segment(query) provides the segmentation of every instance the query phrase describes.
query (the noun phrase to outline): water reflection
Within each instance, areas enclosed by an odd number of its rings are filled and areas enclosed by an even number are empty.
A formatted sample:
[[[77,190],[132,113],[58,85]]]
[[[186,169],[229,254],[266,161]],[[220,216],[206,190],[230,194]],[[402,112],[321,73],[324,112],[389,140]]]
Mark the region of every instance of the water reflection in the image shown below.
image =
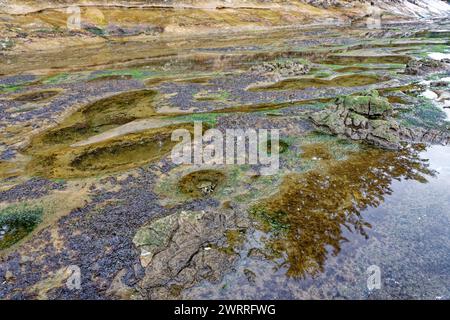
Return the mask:
[[[384,201],[384,197],[392,193],[391,184],[393,180],[410,179],[425,183],[428,177],[434,176],[435,172],[429,168],[428,161],[420,157],[419,153],[426,149],[422,144],[411,147],[405,147],[399,152],[388,152],[377,149],[368,149],[367,151],[353,154],[345,161],[323,160],[320,170],[315,170],[300,174],[294,174],[286,177],[280,190],[276,195],[255,207],[252,212],[259,222],[260,227],[267,233],[266,248],[274,259],[281,259],[281,267],[286,267],[288,276],[300,278],[313,277],[324,271],[324,265],[328,256],[339,254],[343,242],[347,241],[343,234],[343,228],[367,237],[367,229],[372,227],[360,214],[368,207],[377,207]],[[327,153],[324,146],[316,146],[317,154],[322,155]],[[308,151],[304,155],[313,156],[314,152]]]

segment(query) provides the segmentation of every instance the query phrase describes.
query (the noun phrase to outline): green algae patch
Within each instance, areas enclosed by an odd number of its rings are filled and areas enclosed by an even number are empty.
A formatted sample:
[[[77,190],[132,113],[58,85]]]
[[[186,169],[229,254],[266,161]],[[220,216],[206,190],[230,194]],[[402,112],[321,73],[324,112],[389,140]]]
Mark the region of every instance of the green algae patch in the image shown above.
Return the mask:
[[[225,180],[226,176],[222,171],[214,170],[201,170],[192,172],[186,175],[181,178],[178,185],[181,192],[192,197],[196,198],[208,196],[217,191],[217,189],[221,187]]]
[[[54,85],[67,83],[73,81],[74,81],[78,78],[76,76],[74,79],[74,76],[68,73],[60,73],[58,74],[52,75],[47,77],[41,81],[44,84],[49,84]]]
[[[153,75],[154,73],[150,71],[135,69],[120,69],[118,70],[104,70],[100,72],[88,72],[84,71],[80,72],[71,72],[73,73],[64,72],[47,76],[42,79],[38,82],[47,85],[57,85],[66,84],[85,81],[88,82],[92,82],[114,80],[127,80],[131,79],[142,80],[147,78]]]
[[[31,153],[35,150],[39,151],[58,148],[64,145],[68,145],[132,121],[138,119],[154,116],[156,113],[154,106],[154,98],[157,93],[151,90],[142,90],[123,93],[98,100],[81,108],[62,121],[57,127],[49,130],[35,137],[32,141],[30,145],[24,152]]]
[[[446,119],[447,117],[444,111],[438,107],[430,100],[425,98],[421,98],[418,103],[416,103],[414,107],[399,113],[398,117],[401,123],[402,124],[408,127],[419,127],[427,129],[443,128],[445,131],[450,124]]]
[[[330,79],[312,78],[291,79],[283,80],[272,85],[250,88],[249,91],[281,90],[301,90],[309,88],[316,88],[339,87],[352,87],[365,86],[373,84],[382,82],[388,80],[388,79],[375,75],[356,74],[354,75],[348,75],[338,76]]]
[[[218,112],[214,113],[197,113],[186,115],[168,117],[168,119],[172,119],[176,121],[185,122],[192,122],[199,121],[212,127],[216,125],[219,118],[225,115],[225,113],[221,113]]]
[[[387,99],[379,96],[379,91],[373,90],[359,95],[351,95],[347,96],[339,97],[336,102],[343,105],[344,107],[361,115],[365,115],[371,117],[375,117],[390,114],[392,113],[392,107]]]
[[[231,95],[228,91],[224,90],[221,90],[217,92],[201,91],[194,96],[194,99],[198,101],[226,101],[230,100]]]
[[[86,82],[92,82],[109,81],[128,80],[129,80],[133,78],[131,75],[125,74],[123,75],[104,75],[97,77],[91,79]]]
[[[282,182],[279,192],[255,205],[250,211],[251,216],[258,222],[258,228],[267,233],[266,247],[275,258],[284,260],[282,265],[286,267],[288,276],[301,278],[315,276],[324,271],[325,263],[330,254],[336,255],[340,252],[342,243],[346,241],[343,228],[367,237],[367,229],[372,228],[361,215],[362,211],[370,206],[375,207],[381,204],[385,195],[390,193],[392,180],[411,179],[425,183],[427,176],[432,176],[433,172],[428,169],[427,162],[419,157],[419,153],[423,146],[416,146],[412,148],[405,148],[398,152],[368,148],[362,152],[351,153],[344,161],[326,161],[320,168],[301,173],[287,175]],[[331,152],[319,150],[323,157],[328,159]],[[305,152],[311,154],[317,152],[311,149]],[[319,146],[312,146],[316,151]]]
[[[136,167],[160,160],[170,152],[177,142],[171,141],[171,134],[173,130],[183,128],[192,131],[193,125],[174,125],[156,129],[152,129],[117,137],[93,144],[77,147],[73,147],[69,146],[40,151],[38,150],[33,150],[32,159],[28,164],[26,170],[31,175],[43,176],[49,178],[74,178],[94,176],[130,169]]]
[[[12,245],[22,239],[32,231],[42,220],[43,209],[39,207],[33,207],[25,205],[13,205],[0,210],[0,250],[4,249]]]
[[[60,90],[42,90],[40,91],[30,92],[18,95],[13,98],[13,100],[21,102],[40,102],[49,100],[57,95],[62,91]]]

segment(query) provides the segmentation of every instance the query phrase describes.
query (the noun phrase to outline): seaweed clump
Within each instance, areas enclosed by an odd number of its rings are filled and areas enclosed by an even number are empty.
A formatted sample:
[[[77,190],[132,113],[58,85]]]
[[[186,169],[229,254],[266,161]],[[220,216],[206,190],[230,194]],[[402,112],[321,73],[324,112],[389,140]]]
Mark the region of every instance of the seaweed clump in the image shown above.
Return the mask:
[[[39,207],[35,207],[20,205],[14,205],[3,209],[0,212],[0,250],[8,247],[22,239],[34,229],[42,220],[43,209]]]

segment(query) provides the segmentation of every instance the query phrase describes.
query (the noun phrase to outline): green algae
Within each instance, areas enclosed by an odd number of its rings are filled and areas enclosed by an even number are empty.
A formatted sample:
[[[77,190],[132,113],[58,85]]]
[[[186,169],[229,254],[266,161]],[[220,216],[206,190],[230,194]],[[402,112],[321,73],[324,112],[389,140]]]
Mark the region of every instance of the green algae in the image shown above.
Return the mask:
[[[446,39],[450,38],[450,31],[442,30],[437,31],[431,30],[424,30],[426,31],[421,31],[416,33],[415,35],[416,37],[431,38],[442,38]]]
[[[231,95],[228,91],[224,90],[219,90],[221,91],[215,92],[201,91],[194,96],[194,99],[198,101],[227,101],[229,100]]]
[[[113,80],[125,80],[130,79],[143,80],[154,75],[155,73],[150,71],[132,68],[128,69],[113,69],[109,70],[107,69],[100,72],[93,71],[70,72],[63,72],[46,76],[40,79],[38,82],[39,83],[47,85],[59,85],[85,81],[89,83],[90,82]]]
[[[405,64],[397,64],[391,63],[393,64],[358,64],[346,66],[336,66],[335,71],[339,73],[350,73],[359,72],[378,71],[389,70],[394,71],[399,70],[403,70],[405,66]]]
[[[0,93],[6,93],[15,92],[23,88],[23,85],[21,84],[11,84],[7,85],[3,84],[0,84]]]
[[[306,106],[306,105],[314,107],[321,108],[327,103],[333,100],[335,98],[319,98],[317,99],[312,99],[283,102],[260,103],[244,105],[237,105],[219,109],[212,111],[212,113],[226,114],[227,113],[235,113],[258,112],[272,112],[276,110],[285,108],[297,105],[300,106]]]
[[[39,207],[33,207],[26,205],[13,205],[0,210],[0,232],[5,233],[0,236],[0,250],[7,248],[22,239],[34,229],[42,220],[43,209]]]
[[[357,95],[351,95],[340,97],[335,101],[339,105],[343,105],[345,108],[355,112],[358,114],[371,117],[375,117],[387,115],[392,112],[392,107],[387,99],[379,96],[379,92],[377,90],[373,90]]]
[[[301,90],[311,88],[345,87],[350,87],[365,86],[385,81],[388,79],[375,75],[355,74],[353,75],[346,75],[335,77],[330,79],[312,78],[291,79],[283,80],[274,84],[266,86],[262,86],[249,89],[249,91],[281,90]]]
[[[174,214],[155,220],[151,222],[147,228],[147,226],[141,227],[133,238],[133,242],[136,247],[144,247],[146,252],[150,255],[152,255],[162,248],[166,247],[169,243],[170,239],[170,235],[174,228],[176,224],[178,219],[178,215]]]
[[[403,111],[399,112],[398,118],[403,125],[410,127],[420,127],[428,129],[434,129],[438,128],[447,129],[447,127],[450,123],[446,119],[447,117],[444,111],[437,106],[430,100],[426,98],[420,98],[418,102],[413,107]]]
[[[188,122],[192,122],[199,121],[212,127],[216,126],[219,118],[227,114],[225,113],[216,112],[214,113],[197,113],[186,115],[168,117],[168,119],[172,119],[177,121]]]
[[[53,75],[46,78],[40,81],[44,84],[61,84],[65,83],[69,80],[71,75],[68,73],[58,73],[60,74]]]

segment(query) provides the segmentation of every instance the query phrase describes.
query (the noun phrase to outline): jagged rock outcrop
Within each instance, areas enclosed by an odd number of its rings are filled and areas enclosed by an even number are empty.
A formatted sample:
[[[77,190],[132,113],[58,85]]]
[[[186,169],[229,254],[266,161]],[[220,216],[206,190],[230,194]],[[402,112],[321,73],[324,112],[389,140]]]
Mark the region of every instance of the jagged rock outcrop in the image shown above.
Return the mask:
[[[363,141],[387,149],[399,149],[401,141],[424,142],[438,144],[448,144],[450,141],[450,134],[441,131],[421,128],[407,128],[400,125],[395,119],[391,117],[393,110],[387,99],[379,96],[378,91],[372,91],[366,95],[360,96],[349,96],[338,98],[335,105],[330,108],[311,115],[312,122],[320,129],[326,132],[358,141]]]
[[[294,77],[302,75],[309,73],[310,69],[309,65],[299,61],[291,60],[278,60],[280,61],[269,62],[265,62],[259,65],[253,66],[250,71],[259,75],[272,77],[282,79],[280,78]]]
[[[405,68],[405,74],[412,75],[422,75],[445,68],[447,65],[446,61],[440,61],[431,59],[427,59],[425,58],[423,59],[411,59],[407,64]]]

